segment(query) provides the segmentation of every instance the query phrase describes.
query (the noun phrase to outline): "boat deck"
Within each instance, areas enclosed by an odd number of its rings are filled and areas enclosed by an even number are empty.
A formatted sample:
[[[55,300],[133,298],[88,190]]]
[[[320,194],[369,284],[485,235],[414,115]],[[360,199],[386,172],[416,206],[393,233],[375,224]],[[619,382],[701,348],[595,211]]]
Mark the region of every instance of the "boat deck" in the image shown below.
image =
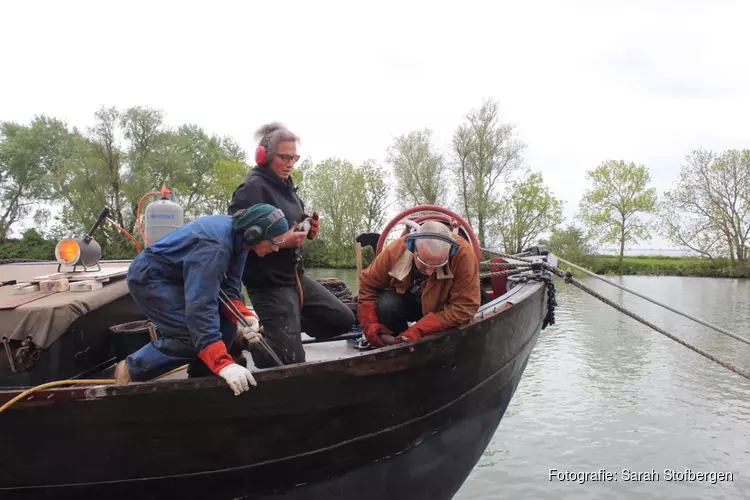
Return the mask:
[[[304,345],[306,356],[306,362],[310,362],[327,361],[362,355],[368,351],[355,348],[356,343],[345,340],[336,341],[312,343]],[[187,378],[186,370],[183,370],[164,377],[160,380],[177,380]],[[247,360],[247,367],[252,371],[257,369],[255,366],[250,353],[246,351],[242,352]],[[310,340],[313,338],[303,333],[302,340]],[[263,347],[257,347],[259,350]]]

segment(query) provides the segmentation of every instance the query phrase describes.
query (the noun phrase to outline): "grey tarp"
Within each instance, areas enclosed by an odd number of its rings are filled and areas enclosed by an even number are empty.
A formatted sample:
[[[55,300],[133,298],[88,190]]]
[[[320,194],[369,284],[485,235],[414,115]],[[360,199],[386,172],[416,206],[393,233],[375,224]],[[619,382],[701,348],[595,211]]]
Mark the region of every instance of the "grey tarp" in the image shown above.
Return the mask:
[[[19,306],[14,309],[0,310],[0,339],[6,337],[12,340],[23,340],[30,336],[33,343],[42,348],[46,348],[60,337],[76,319],[85,314],[128,294],[125,276],[119,276],[104,282],[102,289],[86,292],[69,291],[56,293]],[[57,263],[19,263],[0,265],[0,281],[16,280],[20,283],[28,281],[36,277],[57,272]],[[0,287],[0,302],[23,297],[11,286]],[[111,261],[100,263],[102,269],[125,267],[129,265],[129,261]]]

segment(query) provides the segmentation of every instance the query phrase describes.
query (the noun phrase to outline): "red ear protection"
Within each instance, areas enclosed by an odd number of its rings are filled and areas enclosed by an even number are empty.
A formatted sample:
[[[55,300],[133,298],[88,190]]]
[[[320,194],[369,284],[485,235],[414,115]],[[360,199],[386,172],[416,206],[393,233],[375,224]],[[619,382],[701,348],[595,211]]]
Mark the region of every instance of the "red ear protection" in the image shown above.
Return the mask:
[[[266,148],[263,146],[259,146],[256,148],[255,155],[255,161],[257,165],[262,165],[265,163],[266,159]]]

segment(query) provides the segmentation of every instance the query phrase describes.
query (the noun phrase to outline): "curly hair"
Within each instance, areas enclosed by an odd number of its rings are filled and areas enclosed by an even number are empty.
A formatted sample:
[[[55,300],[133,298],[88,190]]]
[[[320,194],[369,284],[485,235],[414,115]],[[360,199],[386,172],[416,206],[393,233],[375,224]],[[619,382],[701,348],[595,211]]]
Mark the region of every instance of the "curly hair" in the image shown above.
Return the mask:
[[[278,122],[274,122],[261,126],[256,132],[255,136],[259,141],[259,146],[265,147],[266,151],[266,164],[276,155],[277,147],[280,142],[291,141],[299,143],[300,141],[299,137],[288,129],[282,124]]]

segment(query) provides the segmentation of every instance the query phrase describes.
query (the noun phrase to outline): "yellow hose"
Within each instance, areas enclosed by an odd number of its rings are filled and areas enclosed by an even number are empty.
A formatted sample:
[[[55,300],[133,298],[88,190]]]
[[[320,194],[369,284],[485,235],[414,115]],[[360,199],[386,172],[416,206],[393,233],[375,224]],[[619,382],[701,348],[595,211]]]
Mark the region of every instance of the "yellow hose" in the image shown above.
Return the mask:
[[[51,387],[72,384],[79,384],[83,385],[87,384],[91,385],[106,384],[115,384],[115,379],[83,379],[81,380],[71,380],[55,381],[42,384],[29,389],[21,393],[0,407],[0,413],[1,413],[20,400],[37,391]]]
[[[20,400],[37,391],[52,387],[71,384],[88,385],[115,384],[116,380],[114,379],[82,379],[80,380],[71,380],[53,381],[36,386],[24,391],[4,404],[0,409],[0,414],[4,411]],[[174,369],[155,378],[155,380],[172,374],[185,369],[189,366],[186,364]]]
[[[295,265],[294,269],[295,273],[295,277],[298,288],[299,297],[300,313],[303,306],[304,298],[303,290],[301,282],[299,277],[298,270],[297,266]]]

